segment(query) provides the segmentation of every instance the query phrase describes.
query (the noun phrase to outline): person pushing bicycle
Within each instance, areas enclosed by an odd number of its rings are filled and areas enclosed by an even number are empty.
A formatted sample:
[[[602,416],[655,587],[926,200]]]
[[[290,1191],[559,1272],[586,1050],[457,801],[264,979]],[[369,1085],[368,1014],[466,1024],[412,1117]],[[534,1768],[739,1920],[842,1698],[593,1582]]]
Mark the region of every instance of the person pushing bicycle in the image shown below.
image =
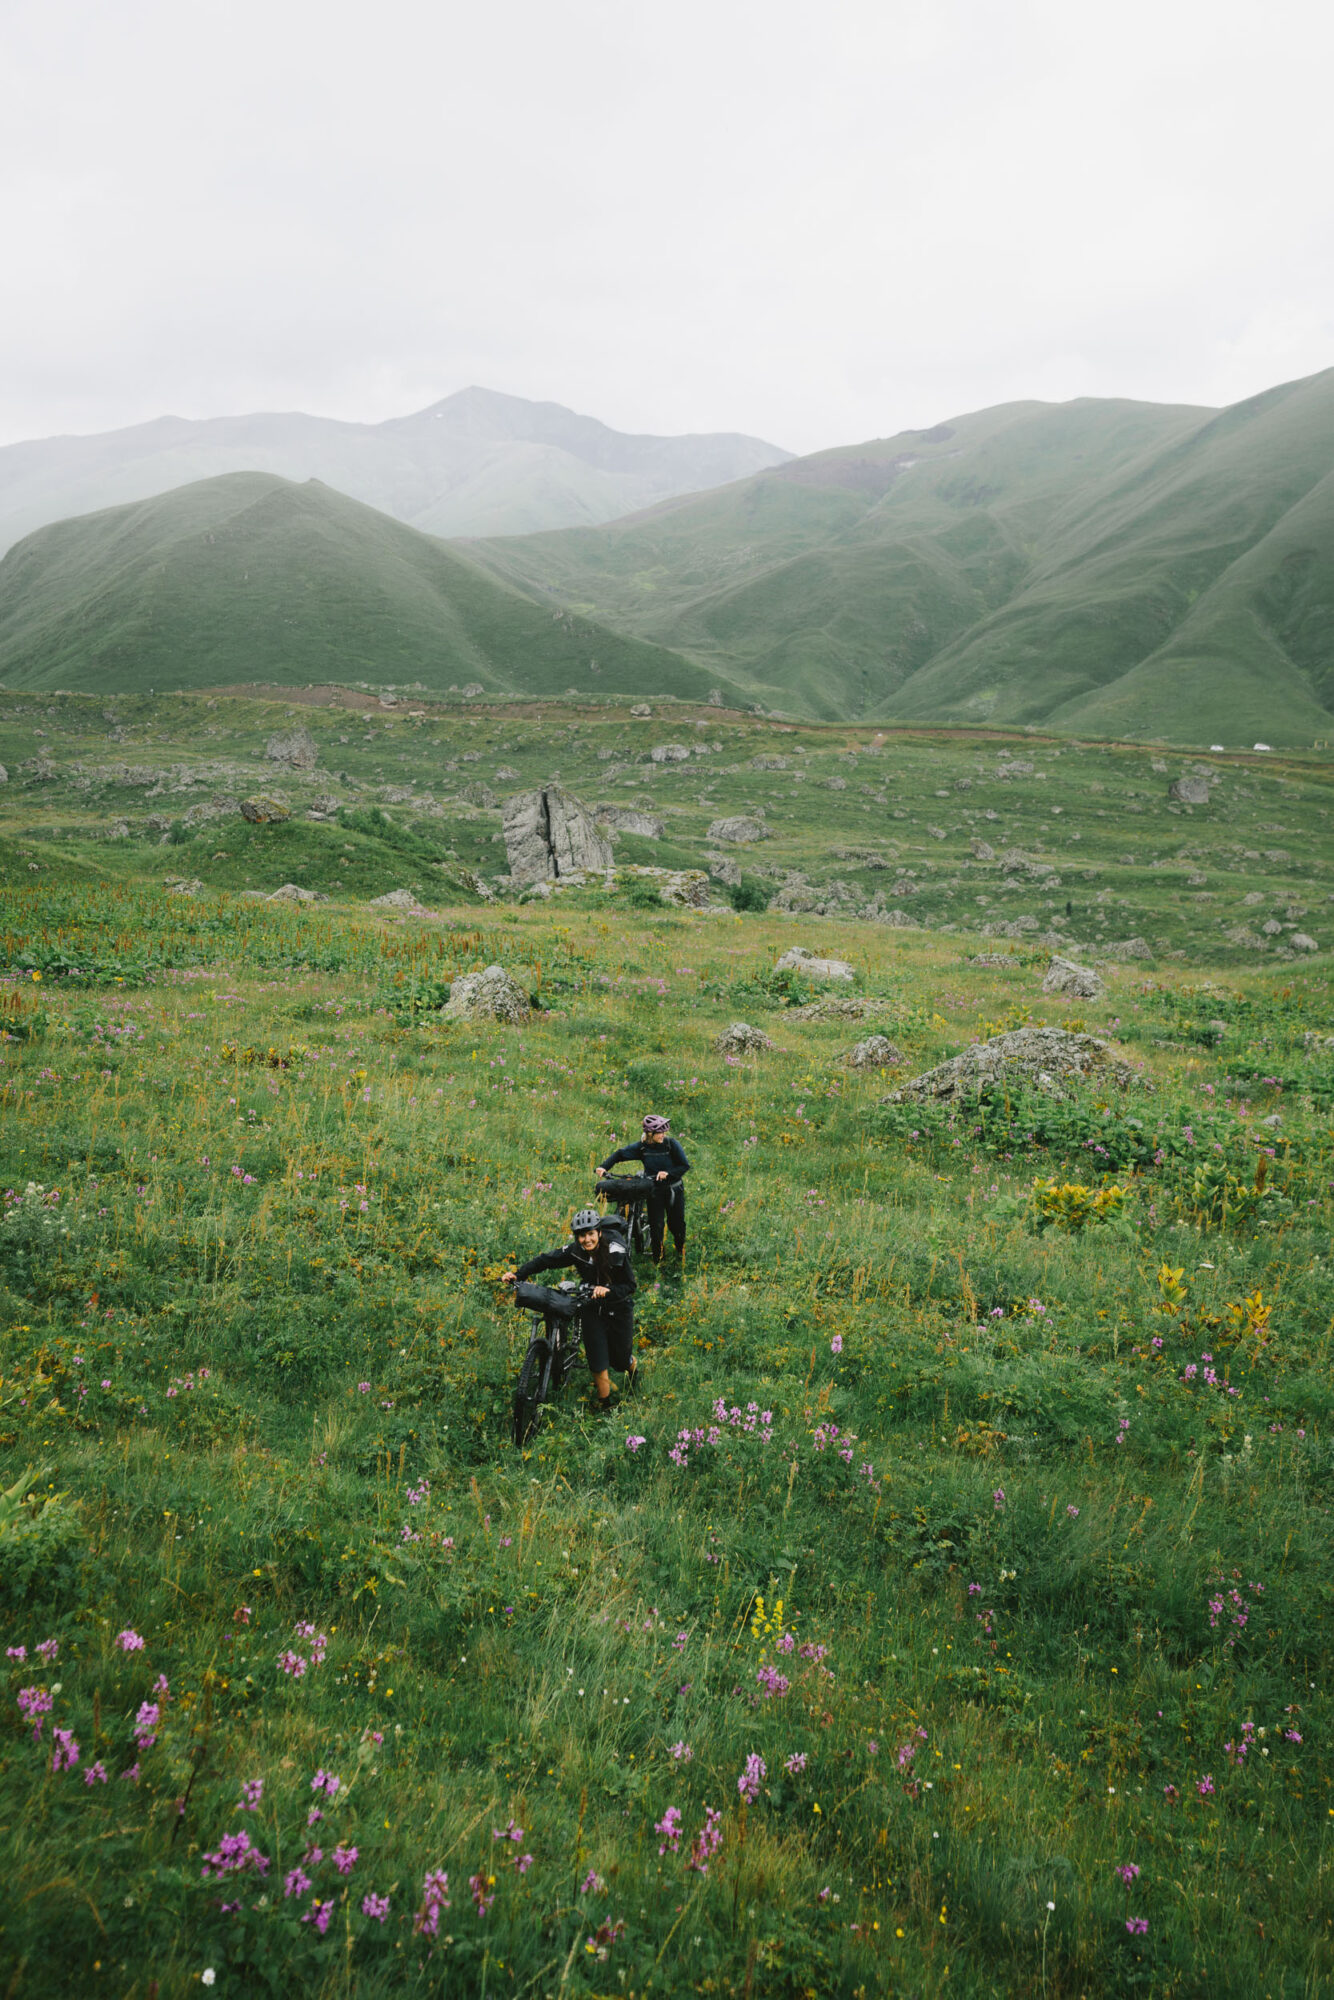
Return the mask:
[[[637,1160],[650,1183],[647,1204],[651,1253],[655,1263],[662,1262],[665,1226],[670,1228],[677,1256],[683,1256],[685,1237],[685,1208],[683,1180],[691,1165],[679,1141],[670,1135],[670,1119],[650,1113],[643,1118],[642,1138],[614,1151],[595,1169],[599,1178],[621,1161]]]
[[[638,1368],[633,1355],[635,1278],[631,1258],[619,1235],[591,1207],[576,1211],[572,1221],[572,1239],[563,1246],[531,1258],[514,1271],[503,1274],[502,1283],[510,1286],[549,1269],[573,1268],[592,1296],[580,1315],[580,1331],[600,1410],[607,1409],[611,1400],[610,1367],[628,1376],[627,1387],[633,1392]]]

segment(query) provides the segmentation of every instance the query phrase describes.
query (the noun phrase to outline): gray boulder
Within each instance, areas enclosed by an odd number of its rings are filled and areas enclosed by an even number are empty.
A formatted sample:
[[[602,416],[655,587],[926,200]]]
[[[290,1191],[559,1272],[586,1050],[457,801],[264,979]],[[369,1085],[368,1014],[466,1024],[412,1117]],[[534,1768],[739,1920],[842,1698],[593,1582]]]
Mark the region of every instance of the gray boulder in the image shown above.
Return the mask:
[[[500,965],[494,964],[479,972],[462,975],[453,982],[449,999],[441,1011],[441,1019],[471,1021],[492,1019],[515,1025],[526,1023],[532,1012],[528,994]]]
[[[598,825],[607,827],[616,832],[627,833],[641,838],[661,839],[665,831],[665,823],[659,816],[629,807],[614,805],[600,805],[596,808]]]
[[[747,815],[739,815],[717,819],[711,823],[707,831],[707,838],[711,841],[718,841],[730,844],[750,844],[769,838],[769,829],[757,818]]]
[[[882,1068],[899,1066],[904,1059],[901,1051],[884,1035],[875,1034],[856,1044],[848,1053],[845,1059],[848,1065],[855,1068]]]
[[[1306,933],[1296,932],[1288,940],[1291,947],[1295,950],[1303,952],[1313,952],[1319,949],[1317,941]]]
[[[691,753],[687,746],[677,743],[667,743],[653,746],[650,752],[651,761],[656,764],[689,761]]]
[[[496,795],[489,786],[481,782],[473,782],[462,787],[460,795],[466,803],[488,810],[495,810],[499,803]]]
[[[854,968],[846,961],[839,959],[815,957],[802,947],[794,946],[780,956],[775,963],[775,971],[797,970],[805,977],[820,980],[845,980],[851,982],[855,976]]]
[[[409,889],[395,889],[371,900],[369,907],[388,911],[416,914],[429,914]]]
[[[773,1049],[776,1045],[765,1033],[743,1022],[734,1022],[716,1039],[715,1046],[722,1054],[734,1054],[757,1053]]]
[[[108,826],[104,837],[109,840],[121,840],[130,838],[130,829],[128,821],[124,817],[112,821]]]
[[[1120,960],[1151,960],[1154,956],[1152,948],[1141,935],[1109,944],[1100,947],[1102,955],[1108,958]]]
[[[989,1039],[906,1083],[883,1101],[891,1104],[911,1099],[967,1100],[1025,1082],[1063,1096],[1062,1084],[1092,1078],[1126,1088],[1136,1079],[1129,1065],[1117,1057],[1105,1039],[1051,1027],[1024,1027]]]
[[[984,953],[975,954],[971,960],[972,964],[988,968],[999,968],[1012,967],[1017,963],[1015,958],[1012,954]]]
[[[712,878],[730,887],[739,886],[743,878],[739,863],[729,857],[717,855],[708,855],[709,873]]]
[[[1209,803],[1210,792],[1207,777],[1184,775],[1172,781],[1168,789],[1168,797],[1171,801],[1193,805],[1205,805]]]
[[[239,808],[241,814],[248,822],[258,824],[279,823],[291,817],[291,808],[282,800],[271,794],[260,793],[241,801]]]
[[[267,759],[293,769],[305,771],[313,770],[318,760],[318,745],[307,727],[302,723],[288,732],[275,734],[268,739],[264,754]]]
[[[312,903],[319,899],[317,892],[311,889],[288,882],[266,896],[265,901],[303,904]]]
[[[995,849],[987,842],[979,838],[971,841],[970,846],[973,857],[983,861],[991,861],[995,859]]]
[[[202,881],[196,878],[175,878],[166,882],[166,893],[189,898],[193,898],[202,892],[204,885]]]
[[[630,715],[636,719],[650,719],[652,712],[651,707],[647,704],[636,704],[631,706]]]
[[[555,784],[512,796],[504,805],[503,830],[510,875],[517,886],[552,880],[578,872],[609,869],[613,862],[612,848],[582,804]]]
[[[1104,991],[1104,983],[1094,970],[1062,957],[1053,956],[1042,984],[1043,994],[1057,994],[1079,998],[1095,998]]]
[[[890,1005],[888,1001],[870,996],[835,996],[807,1003],[792,1010],[789,1018],[804,1021],[848,1020],[857,1021],[875,1017],[889,1011]]]

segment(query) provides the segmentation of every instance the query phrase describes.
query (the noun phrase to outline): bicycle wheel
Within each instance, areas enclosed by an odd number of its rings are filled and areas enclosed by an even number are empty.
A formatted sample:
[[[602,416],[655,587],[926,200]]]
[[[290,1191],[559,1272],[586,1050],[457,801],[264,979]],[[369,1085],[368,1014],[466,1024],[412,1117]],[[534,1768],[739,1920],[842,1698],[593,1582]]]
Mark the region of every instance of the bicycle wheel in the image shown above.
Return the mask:
[[[524,1358],[513,1399],[513,1437],[515,1445],[521,1448],[528,1444],[540,1426],[542,1409],[549,1393],[552,1354],[544,1338],[531,1341]]]
[[[628,1232],[632,1249],[642,1254],[649,1249],[649,1235],[646,1210],[646,1204],[642,1201],[637,1201],[630,1206],[628,1217]]]

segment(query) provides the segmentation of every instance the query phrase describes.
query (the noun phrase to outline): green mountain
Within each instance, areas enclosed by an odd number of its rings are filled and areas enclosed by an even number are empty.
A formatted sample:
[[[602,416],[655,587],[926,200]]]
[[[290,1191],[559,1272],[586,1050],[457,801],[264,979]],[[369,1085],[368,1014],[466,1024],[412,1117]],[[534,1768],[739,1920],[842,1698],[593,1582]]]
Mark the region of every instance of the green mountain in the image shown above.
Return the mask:
[[[113,690],[202,687],[244,682],[301,685],[316,682],[420,683],[434,692],[475,682],[486,691],[558,696],[569,690],[669,694],[699,699],[715,684],[702,668],[648,642],[602,630],[580,616],[536,604],[444,544],[314,482],[299,486],[265,474],[234,473],[149,500],[56,524],[27,537],[0,562],[0,679],[13,686]]]
[[[47,438],[0,447],[0,551],[44,524],[145,498],[233,471],[263,471],[300,482],[315,478],[421,530],[436,535],[513,534],[607,521],[678,495],[724,484],[787,459],[789,452],[738,433],[667,437],[625,434],[554,403],[540,403],[474,387],[449,396],[421,411],[377,424],[351,423],[297,413],[262,413],[197,421],[168,416],[111,433]]]
[[[1040,723],[1076,732],[1189,741],[1312,743],[1334,728],[1334,370],[1220,411],[1111,401],[1009,405],[894,438],[795,460],[719,491],[673,502],[612,526],[472,544],[472,553],[498,574],[622,630],[673,648],[769,704],[814,716],[955,722]]]

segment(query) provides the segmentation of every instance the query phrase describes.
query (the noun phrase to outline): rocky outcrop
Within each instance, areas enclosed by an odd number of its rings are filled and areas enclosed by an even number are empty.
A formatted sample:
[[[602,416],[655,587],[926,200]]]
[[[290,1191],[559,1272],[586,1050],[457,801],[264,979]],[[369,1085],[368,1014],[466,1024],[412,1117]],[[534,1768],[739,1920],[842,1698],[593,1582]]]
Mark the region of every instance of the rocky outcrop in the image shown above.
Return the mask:
[[[1209,803],[1210,791],[1208,779],[1202,776],[1184,775],[1172,781],[1168,789],[1168,800],[1191,805],[1205,805]]]
[[[1309,935],[1300,931],[1291,935],[1288,940],[1289,945],[1293,950],[1303,952],[1313,952],[1319,949],[1317,941]]]
[[[431,914],[419,901],[413,892],[407,889],[395,889],[371,900],[369,907],[386,911],[420,915]]]
[[[1104,991],[1103,981],[1094,970],[1060,956],[1053,956],[1042,984],[1043,994],[1057,994],[1079,998],[1095,998]]]
[[[836,996],[807,1003],[791,1010],[788,1018],[804,1021],[821,1021],[840,1020],[857,1021],[878,1016],[890,1010],[890,1002],[870,996]]]
[[[1135,1081],[1134,1071],[1101,1038],[1050,1027],[1025,1027],[991,1038],[909,1081],[882,1101],[893,1104],[911,1099],[968,1100],[1025,1083],[1064,1096],[1062,1086],[1093,1078],[1125,1088]]]
[[[886,1036],[875,1034],[856,1044],[844,1058],[848,1066],[855,1068],[885,1068],[899,1066],[905,1060],[901,1052]]]
[[[239,808],[242,817],[253,824],[280,823],[291,817],[291,808],[282,800],[271,794],[260,793],[241,801]]]
[[[1140,936],[1099,946],[1101,955],[1116,960],[1134,960],[1147,961],[1153,958],[1153,951],[1147,940]]]
[[[315,769],[318,759],[318,745],[306,725],[302,724],[288,732],[275,734],[268,739],[264,754],[267,759],[295,770],[308,771]]]
[[[286,903],[308,904],[322,899],[317,891],[289,882],[267,895],[264,900]]]
[[[711,854],[706,857],[709,864],[709,874],[715,880],[729,887],[739,886],[743,877],[739,863],[729,857]]]
[[[479,972],[462,975],[453,982],[449,999],[441,1011],[441,1018],[447,1020],[496,1020],[513,1025],[522,1024],[530,1018],[532,1010],[528,994],[500,965],[494,964]]]
[[[650,752],[650,760],[656,764],[690,761],[691,751],[687,746],[677,743],[667,743],[653,746]]]
[[[776,1045],[765,1033],[743,1022],[734,1022],[716,1039],[715,1046],[720,1053],[736,1055],[772,1050]]]
[[[612,848],[582,804],[556,784],[512,796],[504,805],[503,831],[510,875],[516,887],[589,870],[605,871],[613,862]]]
[[[853,981],[855,973],[851,964],[841,959],[816,957],[803,947],[794,946],[782,954],[775,963],[774,971],[795,970],[807,979]]]
[[[750,844],[769,838],[769,829],[759,819],[749,815],[737,815],[716,820],[710,824],[707,833],[708,840],[730,844]]]

